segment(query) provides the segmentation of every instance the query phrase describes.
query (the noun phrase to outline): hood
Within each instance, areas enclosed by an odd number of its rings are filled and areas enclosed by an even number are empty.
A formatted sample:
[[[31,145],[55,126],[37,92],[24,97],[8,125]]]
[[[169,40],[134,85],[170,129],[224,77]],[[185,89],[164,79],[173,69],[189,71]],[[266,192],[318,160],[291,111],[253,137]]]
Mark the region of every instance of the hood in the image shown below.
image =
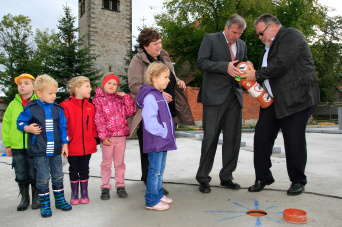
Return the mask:
[[[143,107],[143,101],[147,94],[153,93],[160,94],[161,92],[154,87],[146,84],[145,84],[141,86],[140,91],[137,96],[137,104],[139,107]]]

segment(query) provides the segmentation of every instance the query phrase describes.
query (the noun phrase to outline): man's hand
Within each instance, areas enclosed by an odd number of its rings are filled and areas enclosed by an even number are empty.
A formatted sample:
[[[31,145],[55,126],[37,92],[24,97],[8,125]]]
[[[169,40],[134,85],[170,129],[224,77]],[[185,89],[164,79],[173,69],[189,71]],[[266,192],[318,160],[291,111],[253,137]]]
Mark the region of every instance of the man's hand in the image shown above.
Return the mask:
[[[103,140],[102,141],[103,144],[107,146],[110,146],[111,144],[111,138],[109,137]]]
[[[239,61],[240,60],[234,60],[236,61],[229,62],[228,67],[228,71],[227,69],[228,75],[229,73],[232,77],[236,77],[239,73],[238,69],[233,65]]]
[[[24,127],[24,129],[25,131],[33,134],[38,135],[42,132],[41,128],[35,123],[33,123],[29,125]]]
[[[239,76],[243,79],[245,79],[249,81],[256,81],[255,73],[256,71],[253,66],[253,68],[252,68],[251,66],[251,68],[248,72],[248,70],[240,70],[244,73],[246,74],[241,75]]]
[[[12,157],[11,147],[7,147],[9,148],[6,148],[6,154],[8,157]]]
[[[183,80],[179,80],[178,82],[177,80],[177,84],[181,90],[182,88],[183,92],[186,88],[185,82]]]
[[[63,144],[62,151],[62,153],[65,159],[66,158],[68,157],[68,144]]]
[[[172,101],[172,96],[166,92],[163,92],[163,95],[168,103]]]

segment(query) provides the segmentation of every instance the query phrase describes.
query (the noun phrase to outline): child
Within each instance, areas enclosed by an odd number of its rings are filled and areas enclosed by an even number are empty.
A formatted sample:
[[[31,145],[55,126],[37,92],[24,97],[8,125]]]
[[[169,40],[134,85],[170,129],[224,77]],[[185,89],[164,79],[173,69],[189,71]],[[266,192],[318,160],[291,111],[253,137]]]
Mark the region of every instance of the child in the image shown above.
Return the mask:
[[[31,209],[37,209],[41,206],[38,197],[38,192],[36,186],[36,179],[33,160],[33,158],[27,155],[27,134],[24,133],[17,129],[17,119],[19,115],[23,110],[27,103],[31,100],[37,99],[37,96],[33,93],[34,89],[34,84],[35,78],[29,74],[22,74],[14,79],[15,82],[18,86],[18,93],[8,107],[3,118],[2,133],[4,143],[6,147],[6,153],[8,157],[12,157],[12,165],[15,171],[15,181],[18,183],[21,196],[21,202],[17,207],[17,211],[22,211],[26,210],[30,203],[29,190],[29,186],[31,183],[32,201]]]
[[[133,99],[130,94],[126,94],[123,92],[117,92],[119,81],[118,77],[112,73],[107,73],[102,79],[102,83],[103,91],[100,87],[95,90],[96,94],[93,99],[93,103],[95,107],[95,123],[98,134],[101,141],[102,154],[101,173],[102,180],[101,191],[101,199],[106,200],[110,199],[110,195],[109,191],[111,188],[111,184],[109,183],[111,176],[111,170],[112,160],[114,161],[115,175],[117,193],[120,198],[126,198],[127,194],[125,187],[124,176],[126,167],[124,161],[124,156],[126,144],[126,138],[129,134],[128,123],[126,117],[132,116],[136,112],[136,107]]]
[[[34,164],[36,171],[36,180],[41,206],[40,211],[42,217],[50,217],[52,213],[50,205],[49,188],[50,173],[52,178],[52,185],[56,208],[65,211],[73,209],[65,200],[64,195],[63,182],[62,161],[61,152],[66,158],[68,155],[68,140],[66,123],[66,119],[61,107],[55,102],[58,87],[58,83],[51,77],[47,75],[37,76],[35,83],[35,91],[39,99],[31,101],[26,106],[24,111],[19,116],[17,122],[17,128],[23,132],[29,132],[28,137],[28,154],[34,158]]]
[[[95,116],[95,108],[89,101],[91,93],[90,81],[87,77],[79,76],[71,79],[68,84],[68,88],[71,98],[62,102],[61,105],[64,109],[64,113],[67,120],[68,136],[70,140],[68,147],[69,152],[68,156],[69,168],[69,173],[71,188],[71,205],[84,204],[89,203],[88,190],[89,168],[89,163],[91,156],[91,154],[96,152],[97,141],[99,141],[95,127],[94,114]],[[79,183],[81,186],[81,198],[79,201]]]
[[[167,154],[167,150],[173,150],[177,149],[175,138],[175,132],[174,125],[170,111],[167,102],[162,93],[167,86],[170,80],[169,79],[170,72],[168,68],[165,64],[158,62],[153,62],[148,68],[146,74],[146,84],[142,85],[141,89],[137,96],[137,104],[142,108],[143,128],[143,149],[144,153],[148,153],[148,157],[149,163],[145,197],[146,203],[146,209],[155,210],[167,210],[172,202],[172,199],[165,196],[162,188],[163,174],[165,167]]]

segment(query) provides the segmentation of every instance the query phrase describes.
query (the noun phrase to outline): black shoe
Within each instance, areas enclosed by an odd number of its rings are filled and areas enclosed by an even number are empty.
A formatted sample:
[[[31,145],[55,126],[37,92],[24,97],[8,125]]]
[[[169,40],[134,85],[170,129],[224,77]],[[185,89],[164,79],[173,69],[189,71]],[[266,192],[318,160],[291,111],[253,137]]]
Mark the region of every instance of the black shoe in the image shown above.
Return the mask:
[[[101,194],[101,199],[104,200],[109,200],[110,198],[110,193],[108,192],[110,192],[109,188],[103,188]]]
[[[165,196],[169,195],[169,191],[164,188],[161,188],[164,190],[164,194]]]
[[[21,196],[21,201],[19,205],[17,207],[17,211],[23,211],[27,209],[30,204],[29,189],[29,185],[19,185],[20,192]]]
[[[237,183],[233,181],[235,180],[228,180],[226,181],[221,181],[220,185],[224,187],[226,187],[232,189],[239,189],[242,187]]]
[[[32,203],[31,208],[34,209],[39,209],[41,206],[38,194],[38,188],[37,190],[36,185],[31,183],[32,199]]]
[[[270,184],[274,183],[274,179],[269,179],[271,180],[257,180],[256,179],[255,184],[248,188],[248,191],[251,192],[258,192],[262,190],[263,190],[266,185],[272,185]]]
[[[124,187],[118,187],[117,190],[118,197],[122,198],[126,198],[128,195]]]
[[[287,192],[287,195],[298,195],[302,194],[305,190],[305,185],[301,183],[292,183],[290,187]]]
[[[211,189],[208,181],[203,181],[205,182],[201,182],[199,187],[199,191],[203,193],[210,193],[211,191]]]

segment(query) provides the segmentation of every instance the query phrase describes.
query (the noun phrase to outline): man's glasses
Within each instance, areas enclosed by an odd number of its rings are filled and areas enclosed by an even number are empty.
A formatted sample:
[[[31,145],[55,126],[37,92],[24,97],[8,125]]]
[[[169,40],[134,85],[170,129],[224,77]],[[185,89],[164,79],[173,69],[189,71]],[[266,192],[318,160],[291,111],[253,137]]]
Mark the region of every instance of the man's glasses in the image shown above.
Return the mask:
[[[261,33],[257,34],[256,34],[259,39],[260,34],[262,37],[264,34],[264,33],[270,25],[269,23],[266,27]]]

